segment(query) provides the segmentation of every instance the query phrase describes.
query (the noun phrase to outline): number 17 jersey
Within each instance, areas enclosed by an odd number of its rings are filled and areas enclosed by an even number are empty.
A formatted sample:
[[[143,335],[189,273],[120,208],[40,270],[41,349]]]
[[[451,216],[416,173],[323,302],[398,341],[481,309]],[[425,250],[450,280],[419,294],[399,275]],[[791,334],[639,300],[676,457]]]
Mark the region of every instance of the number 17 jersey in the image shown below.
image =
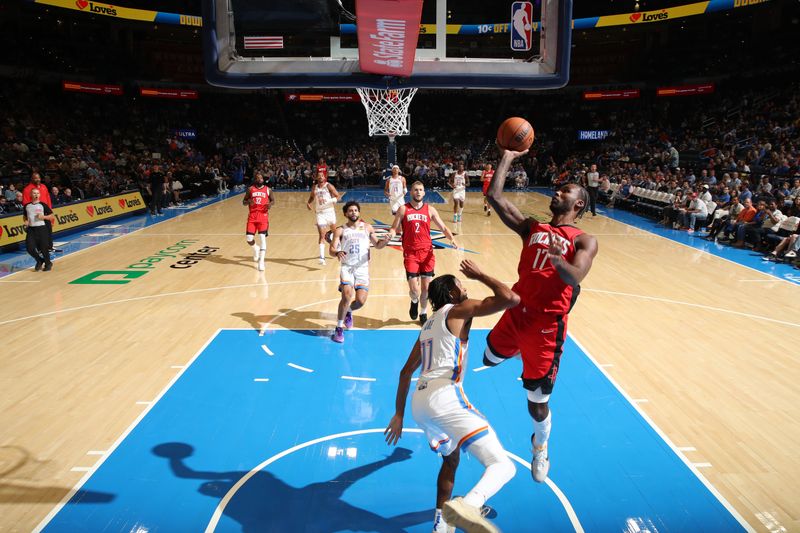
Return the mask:
[[[579,293],[579,288],[574,288],[563,281],[548,257],[550,242],[549,232],[553,233],[565,261],[572,263],[575,253],[575,239],[585,232],[573,226],[563,225],[553,226],[530,219],[530,229],[524,240],[518,268],[519,281],[511,288],[521,297],[520,309],[524,308],[529,312],[537,311],[564,315],[568,313]]]

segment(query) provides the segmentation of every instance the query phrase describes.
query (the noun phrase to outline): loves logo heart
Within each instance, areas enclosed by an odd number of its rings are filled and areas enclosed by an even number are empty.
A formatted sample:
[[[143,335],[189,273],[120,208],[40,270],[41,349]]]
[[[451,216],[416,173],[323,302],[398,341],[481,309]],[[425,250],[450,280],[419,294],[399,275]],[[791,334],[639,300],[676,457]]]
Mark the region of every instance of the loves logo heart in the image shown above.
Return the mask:
[[[125,200],[123,199],[119,199],[118,202],[120,206],[120,207],[124,209],[126,206]]]
[[[2,236],[3,232],[3,228],[4,227],[0,226],[0,237]]]
[[[631,14],[629,18],[630,18],[631,22],[637,22],[641,17],[642,16],[641,13],[634,13],[632,14]]]
[[[94,216],[94,206],[90,205],[86,208],[87,213],[92,217]]]
[[[81,10],[85,9],[88,5],[88,1],[86,0],[76,0],[76,4]]]

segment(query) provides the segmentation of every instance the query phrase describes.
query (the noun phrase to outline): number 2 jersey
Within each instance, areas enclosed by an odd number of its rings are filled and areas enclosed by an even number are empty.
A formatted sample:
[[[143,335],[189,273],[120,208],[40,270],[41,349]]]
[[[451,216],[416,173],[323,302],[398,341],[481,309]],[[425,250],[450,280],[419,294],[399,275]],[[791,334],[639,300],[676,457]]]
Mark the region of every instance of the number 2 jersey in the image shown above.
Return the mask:
[[[410,202],[405,204],[405,214],[401,220],[402,234],[402,243],[404,252],[432,249],[432,242],[430,232],[430,220],[429,207],[427,203],[423,203],[419,209],[414,208]]]
[[[579,287],[574,288],[563,281],[547,256],[550,243],[549,231],[553,233],[561,249],[562,257],[571,264],[575,254],[575,239],[585,232],[573,226],[565,225],[553,226],[530,219],[530,229],[524,240],[518,268],[519,281],[511,288],[521,297],[522,303],[516,308],[549,313],[567,314],[574,304],[580,291]]]
[[[462,340],[457,336],[450,332],[446,324],[447,316],[454,304],[447,304],[434,312],[423,327],[419,337],[421,356],[420,380],[428,380],[444,378],[457,382],[462,382],[467,362],[467,354],[468,342]]]

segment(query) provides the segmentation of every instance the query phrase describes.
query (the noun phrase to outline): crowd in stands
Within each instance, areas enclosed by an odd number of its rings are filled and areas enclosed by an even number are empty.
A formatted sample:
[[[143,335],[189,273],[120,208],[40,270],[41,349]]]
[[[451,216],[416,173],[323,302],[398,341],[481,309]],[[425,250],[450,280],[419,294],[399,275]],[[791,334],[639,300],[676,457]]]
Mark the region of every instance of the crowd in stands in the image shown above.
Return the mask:
[[[448,176],[459,161],[464,163],[475,188],[486,163],[495,163],[494,129],[505,115],[522,114],[535,125],[537,138],[530,155],[512,170],[509,188],[583,181],[589,165],[596,164],[600,173],[599,199],[611,205],[657,216],[664,222],[694,231],[708,227],[712,238],[730,237],[733,246],[753,245],[770,252],[776,239],[752,226],[768,229],[797,214],[800,143],[800,101],[797,84],[774,84],[782,89],[745,88],[734,81],[711,96],[659,100],[645,97],[633,102],[584,102],[574,93],[543,94],[534,99],[520,93],[462,93],[456,103],[448,91],[420,93],[412,104],[413,135],[397,139],[397,162],[409,180],[419,179],[431,188],[446,188]],[[279,91],[240,94],[204,92],[199,100],[182,102],[140,98],[64,93],[59,86],[9,81],[0,90],[0,103],[5,111],[0,127],[0,214],[21,211],[18,193],[37,169],[52,193],[54,205],[138,189],[148,196],[150,169],[158,163],[165,175],[164,204],[239,188],[258,170],[272,187],[307,190],[318,165],[324,162],[336,187],[380,186],[388,164],[387,139],[366,136],[366,117],[358,103],[305,104],[286,102]],[[576,129],[609,129],[607,139],[589,143],[577,141]],[[177,131],[196,131],[196,138],[177,137]],[[777,236],[792,226],[784,223]]]

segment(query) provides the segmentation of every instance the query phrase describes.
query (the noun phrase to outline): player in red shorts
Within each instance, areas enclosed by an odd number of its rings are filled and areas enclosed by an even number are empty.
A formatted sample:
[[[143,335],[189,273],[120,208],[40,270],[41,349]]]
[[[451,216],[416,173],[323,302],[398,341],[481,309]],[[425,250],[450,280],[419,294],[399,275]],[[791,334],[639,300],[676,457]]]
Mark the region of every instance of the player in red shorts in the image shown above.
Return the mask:
[[[430,231],[432,221],[457,248],[454,237],[444,223],[434,207],[423,202],[425,191],[423,183],[416,180],[411,187],[411,201],[399,208],[387,236],[388,241],[393,238],[402,225],[402,241],[404,264],[410,291],[411,303],[409,311],[410,319],[415,320],[419,316],[420,324],[424,326],[427,316],[428,285],[434,276],[435,259]]]
[[[580,283],[587,274],[598,251],[597,239],[574,226],[575,222],[585,211],[589,202],[588,192],[578,184],[567,184],[557,190],[549,206],[553,216],[549,223],[540,223],[536,219],[525,217],[502,193],[508,171],[514,159],[528,153],[502,150],[502,158],[488,191],[488,200],[504,223],[522,237],[523,246],[518,267],[519,280],[511,289],[521,297],[520,305],[506,311],[487,337],[487,348],[484,355],[484,365],[494,366],[507,359],[521,354],[523,369],[522,381],[528,397],[528,410],[533,419],[534,433],[532,437],[533,453],[531,472],[535,481],[544,482],[550,466],[547,445],[551,427],[551,418],[548,402],[553,389],[567,332],[567,319],[580,291]]]
[[[492,178],[495,172],[491,164],[486,164],[481,176],[483,197],[484,205],[484,210],[488,216],[492,215],[491,214],[491,206],[487,199],[487,195]]]
[[[254,252],[254,259],[257,263],[259,272],[265,270],[264,262],[266,250],[266,237],[268,233],[269,224],[268,211],[274,206],[275,200],[272,190],[264,184],[264,179],[261,173],[257,172],[254,177],[254,184],[247,190],[243,200],[243,205],[249,206],[249,211],[246,228],[246,238],[248,245],[252,247]],[[259,237],[259,243],[254,242],[256,233]]]

